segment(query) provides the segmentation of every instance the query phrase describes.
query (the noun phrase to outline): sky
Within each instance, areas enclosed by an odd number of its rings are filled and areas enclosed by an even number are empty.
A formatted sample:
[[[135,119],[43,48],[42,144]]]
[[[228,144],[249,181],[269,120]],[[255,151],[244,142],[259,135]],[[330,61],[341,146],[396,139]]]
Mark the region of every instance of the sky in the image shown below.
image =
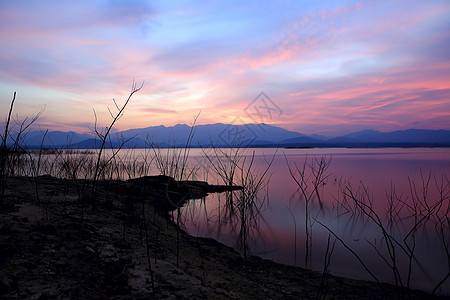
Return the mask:
[[[98,125],[106,126],[111,120],[108,110],[115,111],[114,99],[121,106],[129,95],[133,81],[144,86],[131,99],[122,117],[115,126],[116,130],[162,125],[191,124],[199,113],[197,124],[228,123],[234,124],[266,123],[307,134],[340,135],[364,129],[391,131],[411,128],[450,129],[450,0],[348,1],[146,1],[139,0],[83,1],[12,1],[0,0],[0,121],[5,122],[13,93],[18,92],[14,108],[16,121],[44,110],[36,123],[42,129],[88,133],[93,127],[96,112]]]

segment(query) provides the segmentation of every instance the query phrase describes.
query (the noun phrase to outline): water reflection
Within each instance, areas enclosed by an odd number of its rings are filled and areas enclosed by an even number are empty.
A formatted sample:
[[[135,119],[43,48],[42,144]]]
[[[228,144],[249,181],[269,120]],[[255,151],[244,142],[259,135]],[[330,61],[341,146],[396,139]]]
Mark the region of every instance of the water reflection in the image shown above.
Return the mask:
[[[271,178],[268,191],[268,202],[262,211],[262,218],[258,228],[250,238],[249,248],[253,253],[279,262],[304,266],[306,257],[310,254],[308,267],[322,271],[327,240],[332,232],[357,254],[371,272],[382,281],[394,283],[396,279],[407,285],[410,261],[411,269],[410,287],[431,291],[449,271],[445,245],[442,241],[450,237],[448,220],[449,200],[448,171],[450,167],[450,149],[287,149],[277,155],[271,167]],[[224,212],[225,194],[210,195],[204,202],[192,201],[184,209],[185,225],[190,234],[213,237],[231,246],[237,246],[235,236],[235,224],[227,222]],[[307,204],[302,191],[289,174],[286,161],[295,161],[301,167],[305,159],[309,161],[322,156],[331,157],[331,162],[327,171],[330,175],[319,189],[320,203],[315,192]],[[334,274],[373,280],[357,259],[338,241],[331,259],[330,271]],[[272,149],[256,149],[255,162],[262,169],[267,163],[267,158],[276,151]],[[450,282],[445,282],[441,287],[441,293],[450,293]],[[390,259],[391,250],[390,243],[395,247],[396,260]],[[437,216],[427,216],[427,208],[434,207],[433,212],[437,212]],[[221,181],[209,173],[208,182]],[[435,205],[442,198],[442,204],[438,211]],[[407,234],[419,222],[416,230]],[[387,229],[390,235],[383,234],[383,229]],[[355,198],[360,201],[359,206],[354,203]],[[202,160],[199,154],[194,160]],[[308,177],[308,183],[312,181],[314,177]],[[427,185],[427,194],[422,193]],[[360,208],[365,208],[367,213],[362,212]],[[377,225],[378,216],[382,223]],[[309,238],[311,247],[307,248]],[[427,201],[422,201],[425,196]]]

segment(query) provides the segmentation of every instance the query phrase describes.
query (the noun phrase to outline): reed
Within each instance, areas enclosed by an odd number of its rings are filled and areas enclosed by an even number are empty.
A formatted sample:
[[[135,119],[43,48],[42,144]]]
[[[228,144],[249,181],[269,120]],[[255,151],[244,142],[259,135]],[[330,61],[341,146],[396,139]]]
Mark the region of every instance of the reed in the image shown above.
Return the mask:
[[[12,115],[16,98],[16,92],[14,92],[3,133],[0,133],[1,142],[0,149],[0,205],[4,205],[4,197],[7,181],[9,176],[22,175],[26,175],[30,176],[31,169],[28,163],[29,162],[25,157],[26,153],[24,145],[24,139],[31,127],[37,120],[43,112],[42,110],[30,118],[26,117],[22,121],[13,119]],[[13,120],[15,124],[11,124]],[[7,141],[11,141],[9,145]]]
[[[124,145],[131,139],[127,139],[119,138],[119,145],[117,149],[113,149],[113,145],[110,134],[112,129],[117,121],[121,118],[126,107],[130,101],[133,95],[141,90],[145,82],[138,86],[136,82],[133,81],[131,91],[128,97],[122,106],[120,107],[114,99],[113,100],[116,110],[115,114],[108,108],[109,113],[112,119],[108,127],[104,130],[99,129],[97,125],[97,117],[94,109],[95,122],[94,125],[94,132],[100,140],[100,148],[99,148],[95,165],[93,177],[93,183],[91,199],[93,205],[95,208],[96,197],[98,186],[98,182],[100,175],[104,172],[106,167],[110,161],[114,159]],[[106,145],[108,140],[112,150],[112,154],[106,158],[102,155]]]
[[[225,204],[223,210],[219,204],[219,228],[222,219],[231,221],[236,213],[233,188],[233,187],[240,185],[238,177],[239,168],[243,168],[246,151],[245,145],[246,137],[242,135],[239,135],[228,148],[222,148],[218,147],[211,141],[209,147],[207,148],[202,147],[202,152],[206,162],[206,169],[210,170],[222,182],[218,182],[231,188],[225,192]]]
[[[306,158],[300,165],[295,161],[290,161],[285,157],[289,172],[298,187],[297,193],[305,208],[305,267],[311,263],[313,224],[317,223],[325,229],[346,249],[355,257],[366,271],[380,286],[384,290],[378,275],[368,267],[378,256],[379,266],[383,264],[390,270],[396,289],[398,298],[409,297],[412,277],[415,272],[425,272],[426,268],[416,254],[419,244],[422,240],[417,237],[419,233],[434,227],[449,264],[448,272],[443,275],[436,283],[433,294],[437,293],[439,289],[450,277],[449,239],[450,233],[450,224],[448,215],[450,204],[450,182],[445,174],[439,177],[421,171],[418,183],[408,177],[409,194],[399,193],[393,181],[385,192],[387,205],[383,212],[375,211],[374,202],[382,199],[375,199],[368,186],[361,182],[355,186],[350,181],[336,175],[327,172],[331,159],[325,158]],[[370,261],[366,261],[356,250],[352,249],[351,243],[340,236],[319,218],[319,213],[325,213],[329,210],[322,200],[324,186],[332,174],[334,178],[334,183],[338,186],[337,193],[329,194],[333,200],[331,211],[336,211],[339,220],[344,216],[350,222],[361,222],[367,225],[375,225],[381,235],[381,239],[371,240],[365,239],[375,254]],[[328,259],[324,261],[323,280],[330,264]],[[329,255],[329,241],[325,256]],[[312,203],[316,203],[316,209],[312,210]],[[320,292],[318,298],[324,297],[324,293]]]
[[[367,241],[381,261],[391,272],[397,292],[398,298],[409,297],[412,273],[422,271],[426,272],[423,263],[419,261],[416,252],[419,240],[415,235],[427,226],[436,228],[444,252],[449,260],[448,236],[450,236],[450,228],[447,215],[450,198],[450,183],[445,174],[439,179],[434,176],[434,185],[437,198],[430,198],[431,190],[433,184],[431,173],[425,174],[421,172],[420,179],[418,183],[408,178],[410,190],[409,194],[410,198],[396,192],[395,184],[391,183],[390,189],[386,191],[387,205],[384,218],[373,206],[374,199],[367,186],[361,183],[356,190],[348,181],[340,190],[344,197],[335,199],[341,199],[339,206],[345,207],[348,212],[375,225],[379,230],[382,237],[380,242],[368,240]],[[338,239],[360,262],[378,283],[378,277],[371,271],[355,251],[342,239]],[[436,285],[433,291],[433,295],[450,276],[448,272]],[[337,237],[335,233],[321,222],[317,222]],[[450,264],[448,270],[450,271]]]
[[[266,165],[262,170],[258,170],[255,166],[255,150],[248,156],[243,146],[246,138],[241,135],[230,148],[220,148],[211,143],[210,147],[202,149],[205,158],[213,173],[222,180],[223,184],[231,188],[226,193],[226,200],[224,205],[219,207],[218,215],[219,225],[220,229],[222,221],[231,225],[231,229],[236,235],[237,240],[236,245],[240,251],[246,264],[250,252],[249,241],[259,234],[259,224],[262,217],[263,210],[267,207],[269,199],[267,191],[271,175],[269,171],[276,155],[276,153],[266,160]],[[237,190],[232,188],[237,186],[241,188]]]
[[[289,161],[285,154],[285,160],[291,177],[295,182],[300,193],[300,201],[304,201],[305,207],[305,251],[306,249],[305,258],[305,267],[310,267],[312,258],[312,228],[315,218],[312,218],[310,212],[310,203],[315,199],[317,200],[321,208],[323,207],[322,198],[322,189],[328,179],[332,174],[327,172],[332,158],[320,157],[321,158],[314,157],[309,160],[307,156],[302,164],[298,165],[295,161]]]
[[[185,143],[181,148],[179,144],[178,145],[176,140],[170,137],[168,138],[167,145],[163,147],[155,138],[147,137],[146,142],[147,146],[153,151],[153,157],[156,167],[161,175],[169,176],[178,181],[191,179],[196,170],[189,168],[188,162],[193,139],[195,134],[195,125],[199,115],[199,113],[194,119],[190,127],[190,130]]]
[[[331,259],[333,254],[336,242],[336,240],[333,241],[333,243],[330,249],[330,242],[331,234],[328,235],[327,244],[326,251],[325,251],[323,267],[322,274],[317,294],[316,299],[320,300],[321,299],[325,299],[327,284],[327,280],[328,270],[331,263]]]

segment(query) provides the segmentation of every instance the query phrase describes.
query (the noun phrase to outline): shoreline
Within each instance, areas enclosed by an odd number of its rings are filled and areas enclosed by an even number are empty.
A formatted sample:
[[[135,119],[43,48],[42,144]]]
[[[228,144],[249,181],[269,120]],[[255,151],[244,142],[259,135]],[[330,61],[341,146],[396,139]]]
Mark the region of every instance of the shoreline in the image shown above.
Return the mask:
[[[143,201],[138,189],[131,187],[129,182],[109,181],[100,181],[96,210],[80,200],[89,188],[90,181],[59,179],[47,176],[37,178],[21,177],[9,177],[6,187],[5,203],[0,212],[1,224],[0,297],[13,298],[57,299],[62,298],[103,298],[126,299],[132,298],[229,299],[249,299],[256,298],[279,299],[376,299],[397,298],[399,293],[412,299],[429,299],[431,295],[421,291],[398,291],[391,285],[339,277],[281,264],[253,256],[245,263],[241,255],[231,248],[212,239],[190,236],[169,219],[157,213],[155,208],[148,199]],[[160,197],[157,191],[149,191],[156,197]]]

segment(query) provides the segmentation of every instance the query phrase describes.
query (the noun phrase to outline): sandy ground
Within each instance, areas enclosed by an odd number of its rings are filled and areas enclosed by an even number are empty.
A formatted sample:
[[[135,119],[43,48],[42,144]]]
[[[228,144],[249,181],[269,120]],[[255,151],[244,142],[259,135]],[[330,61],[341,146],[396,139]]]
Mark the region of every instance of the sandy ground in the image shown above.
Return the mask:
[[[144,215],[141,190],[130,183],[109,181],[100,183],[95,211],[89,203],[82,205],[83,191],[89,191],[90,182],[63,180],[49,177],[29,178],[18,177],[8,179],[5,202],[0,211],[0,298],[5,299],[176,299],[397,299],[395,287],[371,282],[353,280],[326,275],[296,267],[273,263],[253,256],[245,264],[241,255],[232,249],[212,239],[192,237],[182,231],[168,218],[155,212],[151,199],[145,198]],[[403,294],[407,299],[430,299],[428,294],[416,291]],[[160,197],[157,191],[149,191],[156,197]]]

